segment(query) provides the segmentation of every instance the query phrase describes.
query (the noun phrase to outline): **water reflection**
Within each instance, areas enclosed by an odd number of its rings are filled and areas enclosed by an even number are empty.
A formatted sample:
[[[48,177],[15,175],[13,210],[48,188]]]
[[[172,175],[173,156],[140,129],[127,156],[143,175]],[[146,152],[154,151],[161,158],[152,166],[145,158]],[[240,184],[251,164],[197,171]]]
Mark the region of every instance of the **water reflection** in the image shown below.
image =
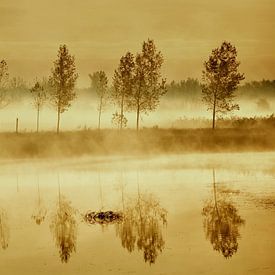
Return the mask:
[[[124,216],[122,223],[117,224],[116,227],[117,236],[121,239],[121,245],[131,253],[137,246],[137,249],[143,251],[144,261],[151,263],[149,264],[155,263],[157,256],[161,253],[164,248],[165,242],[162,233],[162,228],[167,222],[167,211],[161,207],[159,202],[153,195],[143,194],[143,195],[139,193],[137,199],[131,199],[127,205],[124,205]]]
[[[203,209],[202,214],[204,217],[204,224],[203,222],[206,238],[212,243],[213,249],[221,253],[226,258],[230,257],[237,252],[238,248],[238,239],[240,236],[239,227],[245,223],[245,220],[238,214],[238,210],[231,200],[228,192],[224,192],[221,190],[219,190],[215,181],[215,170],[213,170],[213,198],[206,201]]]
[[[8,248],[10,234],[9,233],[9,228],[7,214],[5,210],[4,209],[0,209],[0,236],[1,246],[4,250]]]
[[[38,226],[39,225],[45,220],[45,218],[47,213],[47,209],[45,207],[42,199],[41,198],[40,192],[39,179],[38,180],[37,186],[38,190],[38,196],[35,209],[33,215],[32,214],[32,218]]]
[[[76,210],[71,206],[71,202],[61,195],[59,191],[59,196],[57,206],[56,213],[53,215],[50,226],[56,245],[59,249],[59,253],[61,261],[67,263],[71,255],[71,253],[76,251],[77,228],[76,215]]]

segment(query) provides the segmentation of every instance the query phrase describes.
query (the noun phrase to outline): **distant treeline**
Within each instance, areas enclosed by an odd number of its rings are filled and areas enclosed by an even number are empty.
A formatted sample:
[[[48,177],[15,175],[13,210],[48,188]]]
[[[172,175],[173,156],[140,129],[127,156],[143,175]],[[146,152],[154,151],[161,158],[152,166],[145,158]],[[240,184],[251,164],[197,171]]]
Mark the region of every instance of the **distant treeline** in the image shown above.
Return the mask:
[[[167,84],[168,91],[166,95],[167,98],[184,98],[191,101],[195,101],[201,98],[201,84],[198,79],[190,78],[185,79],[187,80],[182,80],[177,82],[173,81]],[[236,97],[253,98],[271,98],[275,97],[275,80],[262,80],[260,81],[255,81],[247,82],[243,85],[239,86],[236,92]]]
[[[177,98],[184,98],[189,101],[194,102],[201,99],[201,84],[199,80],[194,78],[186,78],[188,79],[177,81],[172,81],[167,84],[168,93],[164,97],[168,99]],[[255,81],[247,82],[243,85],[239,86],[236,92],[236,97],[251,98],[275,98],[275,80],[263,80],[259,81]],[[31,85],[25,81],[20,77],[14,77],[10,80],[10,84],[8,89],[13,98],[18,100],[26,98],[31,97],[30,91]],[[97,97],[96,93],[92,87],[85,88],[78,88],[77,91],[78,96],[86,96]]]
[[[236,94],[243,97],[250,98],[274,98],[275,96],[275,80],[263,80],[261,81],[254,81],[248,82],[243,85],[239,87]]]

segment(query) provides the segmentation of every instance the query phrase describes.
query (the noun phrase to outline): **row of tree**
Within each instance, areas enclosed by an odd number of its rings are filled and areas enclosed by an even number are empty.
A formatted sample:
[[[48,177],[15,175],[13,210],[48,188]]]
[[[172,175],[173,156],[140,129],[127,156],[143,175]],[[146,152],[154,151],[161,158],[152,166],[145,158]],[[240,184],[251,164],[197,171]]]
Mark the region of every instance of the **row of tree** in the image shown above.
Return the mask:
[[[153,40],[149,40],[143,43],[142,52],[135,57],[129,52],[121,58],[119,66],[115,72],[113,79],[113,87],[110,94],[111,98],[116,104],[120,111],[115,113],[114,117],[117,121],[121,130],[127,121],[124,115],[124,111],[132,110],[136,111],[136,128],[139,129],[139,123],[140,113],[147,113],[156,109],[162,96],[167,92],[167,87],[165,84],[165,79],[161,78],[161,67],[163,63],[163,57],[161,53],[156,50]],[[224,41],[220,47],[213,50],[208,60],[204,62],[204,69],[202,73],[202,82],[201,86],[197,81],[188,80],[180,84],[194,88],[193,93],[200,85],[202,92],[202,98],[205,103],[212,112],[212,128],[215,129],[216,114],[222,114],[235,110],[239,110],[239,105],[234,103],[235,92],[240,82],[245,76],[238,71],[240,63],[237,59],[237,50],[231,43]],[[107,89],[107,78],[104,72],[97,72],[91,76],[93,86],[97,91],[100,98],[99,111],[99,129],[100,127],[100,120],[102,105]]]
[[[37,111],[37,125],[36,130],[39,131],[39,118],[41,109],[48,99],[57,110],[57,133],[59,133],[60,127],[60,115],[71,106],[71,102],[75,99],[76,95],[75,90],[76,81],[78,76],[76,72],[75,61],[74,56],[70,55],[66,45],[61,45],[58,52],[58,56],[53,65],[51,76],[48,78],[44,78],[41,80],[36,80],[34,86],[29,89],[33,97],[33,103]],[[11,100],[11,96],[6,93],[10,91],[11,87],[15,85],[15,88],[20,90],[18,83],[22,83],[23,90],[27,87],[23,81],[19,82],[18,79],[14,77],[11,82],[9,79],[8,66],[5,60],[0,61],[0,108],[7,106]]]
[[[180,87],[172,82],[168,87],[165,79],[162,77],[161,70],[164,60],[162,53],[158,51],[153,40],[149,39],[143,43],[141,52],[134,55],[130,51],[120,58],[119,64],[113,75],[111,86],[108,85],[108,79],[104,71],[98,71],[89,75],[92,89],[97,93],[99,101],[98,104],[98,129],[100,129],[101,119],[102,112],[107,102],[111,102],[115,105],[117,109],[113,116],[113,122],[121,129],[126,126],[127,120],[125,116],[125,112],[133,110],[136,114],[136,129],[139,130],[140,121],[140,117],[142,113],[148,114],[150,111],[154,111],[159,104],[161,96],[167,93],[169,87],[191,89],[195,93],[202,90],[202,98],[208,107],[212,112],[212,127],[215,128],[216,115],[239,109],[239,105],[234,103],[235,92],[240,82],[245,76],[238,71],[239,63],[237,60],[237,50],[230,42],[223,42],[221,46],[213,50],[208,60],[204,62],[204,69],[202,73],[202,82],[201,84],[196,80],[189,79],[185,82],[180,83]],[[54,62],[50,77],[40,80],[36,80],[34,85],[30,90],[37,113],[37,133],[39,130],[39,117],[41,109],[48,99],[55,108],[57,112],[57,123],[56,130],[59,134],[61,114],[67,110],[76,96],[75,88],[78,75],[76,71],[75,58],[70,54],[66,45],[60,45],[57,58]],[[9,76],[7,63],[3,59],[0,63],[0,107],[4,107],[9,103],[6,96],[7,86]]]
[[[162,78],[161,73],[161,67],[163,63],[163,57],[160,51],[157,50],[153,40],[148,39],[148,41],[144,42],[142,47],[142,51],[134,56],[130,51],[121,57],[118,67],[114,73],[112,87],[108,89],[106,73],[102,71],[96,72],[92,75],[90,75],[92,86],[96,91],[99,97],[99,119],[98,128],[100,128],[100,119],[103,106],[110,99],[118,109],[113,116],[113,120],[121,130],[125,125],[126,127],[127,120],[124,114],[127,111],[136,111],[136,129],[139,129],[140,114],[155,110],[159,103],[160,97],[166,93],[165,79]]]

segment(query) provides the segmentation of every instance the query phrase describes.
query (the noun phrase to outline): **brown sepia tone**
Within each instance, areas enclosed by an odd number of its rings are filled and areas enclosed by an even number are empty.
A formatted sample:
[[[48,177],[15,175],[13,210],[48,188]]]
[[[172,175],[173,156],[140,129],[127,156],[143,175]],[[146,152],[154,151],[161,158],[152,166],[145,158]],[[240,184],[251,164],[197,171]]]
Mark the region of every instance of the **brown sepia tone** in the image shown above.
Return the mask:
[[[14,1],[0,0],[0,226],[0,272],[5,275],[22,274],[131,274],[275,274],[274,252],[275,162],[275,77],[274,2],[270,0],[219,1],[215,0],[129,1],[18,0]]]

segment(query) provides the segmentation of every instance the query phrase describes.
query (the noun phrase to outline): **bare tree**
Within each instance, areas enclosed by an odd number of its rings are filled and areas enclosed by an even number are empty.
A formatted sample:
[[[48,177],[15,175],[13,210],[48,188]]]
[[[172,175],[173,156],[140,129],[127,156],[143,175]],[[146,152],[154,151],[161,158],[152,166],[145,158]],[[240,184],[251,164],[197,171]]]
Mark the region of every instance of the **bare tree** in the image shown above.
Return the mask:
[[[42,108],[46,101],[47,97],[46,93],[47,83],[45,79],[42,81],[36,81],[36,82],[32,88],[31,87],[30,91],[33,97],[33,104],[37,111],[37,116],[36,131],[39,132],[39,126],[40,112]]]
[[[216,114],[221,113],[221,114],[235,110],[239,110],[239,104],[234,104],[233,100],[235,96],[234,92],[237,88],[240,81],[244,79],[244,74],[238,73],[238,68],[240,64],[237,60],[237,50],[231,43],[224,41],[220,48],[214,49],[209,57],[208,61],[204,62],[204,69],[202,73],[202,81],[203,79],[202,90],[203,100],[206,104],[208,106],[208,110],[212,110],[212,128],[215,129],[215,124]]]
[[[50,82],[52,87],[51,100],[53,104],[57,110],[57,133],[59,133],[60,125],[60,115],[65,111],[71,106],[71,102],[76,98],[76,94],[74,90],[77,78],[78,78],[78,74],[76,73],[75,60],[74,56],[69,54],[68,49],[66,45],[62,45],[59,47],[58,56],[54,62],[54,66],[52,70],[52,75],[50,78]]]
[[[97,94],[99,98],[98,111],[99,111],[98,120],[98,128],[100,131],[101,121],[101,116],[103,108],[106,104],[107,93],[108,89],[108,80],[106,75],[104,71],[99,71],[94,73],[92,74],[94,75],[89,74],[89,76],[91,80],[91,85],[92,89],[94,89]]]
[[[134,91],[131,100],[130,108],[136,111],[136,129],[139,130],[139,125],[140,115],[142,112],[147,113],[156,109],[157,106],[159,105],[160,97],[166,93],[167,91],[165,84],[165,79],[162,79],[161,70],[162,65],[164,60],[161,52],[157,50],[153,40],[148,39],[147,42],[143,42],[142,52],[138,54],[135,59],[135,64]]]
[[[8,98],[7,100],[6,90],[8,82],[9,75],[8,70],[8,66],[5,60],[1,60],[3,61],[0,61],[0,109],[6,107],[9,102]]]
[[[121,57],[119,67],[115,70],[113,80],[113,87],[111,97],[114,102],[120,109],[120,114],[115,116],[116,120],[118,120],[120,130],[124,127],[125,118],[124,113],[125,107],[127,108],[129,104],[129,100],[132,95],[133,91],[134,81],[135,66],[135,62],[133,54],[127,51],[126,55]]]

